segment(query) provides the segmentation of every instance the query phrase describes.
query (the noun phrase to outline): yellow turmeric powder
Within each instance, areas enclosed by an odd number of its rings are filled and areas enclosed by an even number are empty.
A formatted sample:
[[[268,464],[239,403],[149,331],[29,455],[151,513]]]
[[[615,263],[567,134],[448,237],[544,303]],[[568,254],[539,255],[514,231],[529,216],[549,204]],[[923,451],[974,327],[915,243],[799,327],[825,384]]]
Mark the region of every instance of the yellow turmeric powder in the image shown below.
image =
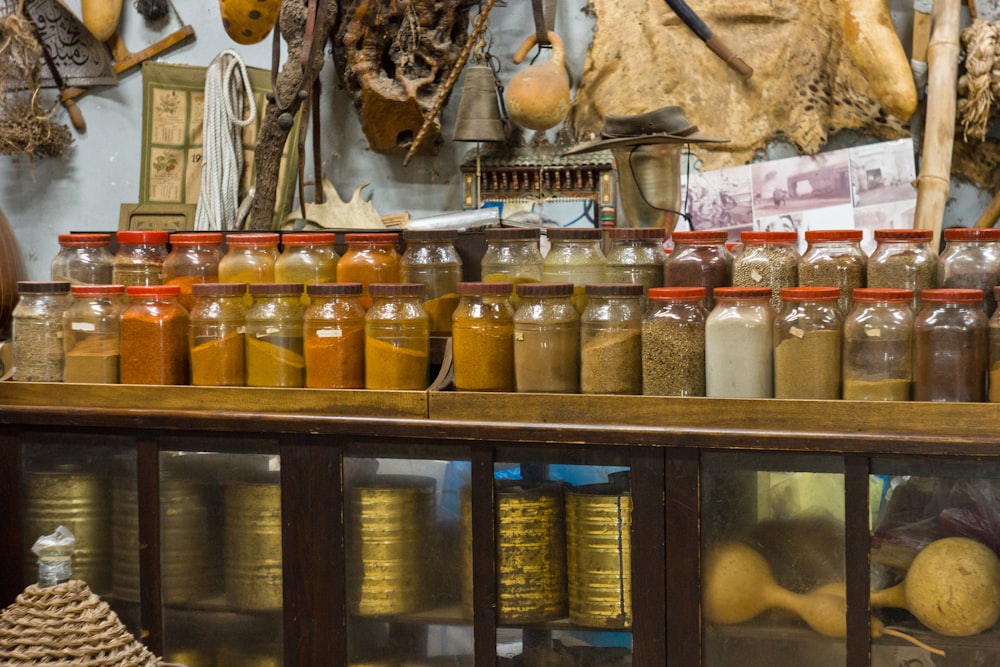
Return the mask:
[[[192,384],[198,386],[243,386],[245,382],[245,337],[243,333],[234,332],[219,338],[195,345],[191,350],[191,362]]]
[[[304,356],[282,345],[270,342],[263,338],[251,337],[246,338],[246,380],[248,386],[261,387],[302,387],[304,379]]]
[[[402,347],[366,334],[365,345],[365,387],[369,389],[394,390],[423,390],[428,386],[429,358],[427,350]]]

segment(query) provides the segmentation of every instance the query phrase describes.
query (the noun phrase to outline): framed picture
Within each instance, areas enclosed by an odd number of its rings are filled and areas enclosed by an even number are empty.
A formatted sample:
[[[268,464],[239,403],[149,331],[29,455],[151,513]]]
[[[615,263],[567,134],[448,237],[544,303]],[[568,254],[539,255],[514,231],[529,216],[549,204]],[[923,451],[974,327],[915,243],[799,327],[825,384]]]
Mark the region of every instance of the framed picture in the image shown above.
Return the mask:
[[[131,203],[122,203],[120,209],[118,230],[131,230],[140,231],[149,230],[188,231],[194,229],[196,204],[188,204],[174,203],[170,204],[148,203],[141,204]]]

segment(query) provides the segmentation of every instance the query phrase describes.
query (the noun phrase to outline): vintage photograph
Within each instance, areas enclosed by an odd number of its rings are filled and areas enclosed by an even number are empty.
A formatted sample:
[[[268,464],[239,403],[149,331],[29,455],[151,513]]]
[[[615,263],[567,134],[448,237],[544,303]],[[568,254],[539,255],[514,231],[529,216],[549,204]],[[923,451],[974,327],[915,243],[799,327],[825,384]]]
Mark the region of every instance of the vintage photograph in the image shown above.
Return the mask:
[[[688,217],[690,228],[695,231],[712,230],[724,230],[730,232],[730,237],[738,240],[739,232],[753,228],[753,217],[751,175],[750,168],[746,166],[736,167],[692,174],[682,186],[682,209]]]
[[[851,202],[850,168],[847,150],[808,156],[798,157],[751,164],[752,176],[754,217],[760,218],[812,209],[823,208]]]
[[[912,139],[901,140],[855,147],[848,150],[851,173],[853,203],[855,207],[861,207],[906,200],[915,200],[916,196],[915,180],[916,172]]]

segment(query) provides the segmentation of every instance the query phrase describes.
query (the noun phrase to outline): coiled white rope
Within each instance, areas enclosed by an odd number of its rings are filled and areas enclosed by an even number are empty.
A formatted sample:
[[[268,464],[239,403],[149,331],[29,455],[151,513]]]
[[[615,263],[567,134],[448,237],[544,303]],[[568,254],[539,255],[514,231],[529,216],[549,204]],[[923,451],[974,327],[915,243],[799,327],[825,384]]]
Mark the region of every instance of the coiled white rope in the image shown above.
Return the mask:
[[[236,50],[228,49],[219,53],[212,61],[206,71],[201,182],[195,217],[195,228],[199,230],[228,230],[237,228],[237,212],[239,208],[239,189],[243,166],[242,130],[255,121],[257,111],[246,67]],[[247,118],[243,118],[244,106],[249,108]]]

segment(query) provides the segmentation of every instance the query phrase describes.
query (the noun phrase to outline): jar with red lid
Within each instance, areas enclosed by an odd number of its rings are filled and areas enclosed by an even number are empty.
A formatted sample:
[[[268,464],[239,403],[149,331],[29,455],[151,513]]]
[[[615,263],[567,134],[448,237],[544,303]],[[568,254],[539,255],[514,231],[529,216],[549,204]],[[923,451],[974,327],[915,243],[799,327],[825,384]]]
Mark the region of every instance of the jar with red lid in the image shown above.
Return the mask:
[[[798,286],[798,273],[799,253],[796,246],[798,239],[797,232],[742,232],[739,252],[734,256],[732,268],[732,285],[739,287],[767,287],[771,289],[770,302],[774,312],[780,312],[782,304],[780,294],[781,288]]]
[[[983,292],[976,289],[939,289],[925,290],[922,296],[923,305],[914,322],[914,366],[913,401],[955,401],[978,402],[985,400],[986,375],[988,360],[988,320],[982,309]]]
[[[714,288],[724,286],[729,286],[732,282],[732,270],[733,258],[726,246],[728,233],[724,231],[675,231],[671,236],[674,245],[671,253],[667,256],[663,266],[664,286],[699,286],[706,289],[705,308],[710,311],[714,306]]]
[[[124,286],[118,285],[91,285],[80,284],[71,286],[72,303],[63,315],[63,343],[65,355],[63,382],[84,383],[114,384],[119,382],[120,352],[120,318],[123,305]]]
[[[163,265],[168,252],[168,231],[120,231],[116,233],[118,247],[113,260],[112,283],[127,286],[138,286],[159,285],[163,283]]]
[[[580,317],[580,393],[625,394],[642,394],[641,344],[642,322],[644,309],[640,300],[644,297],[644,287],[637,283],[616,284],[607,283],[586,285],[587,305]]]
[[[305,233],[287,233],[282,236],[281,241],[283,248],[275,264],[275,282],[298,282],[307,285],[313,283],[331,283],[337,280],[336,268],[339,257],[335,249],[335,234],[331,232],[309,232]]]
[[[647,395],[672,396],[705,396],[705,322],[707,315],[705,307],[706,288],[698,286],[668,286],[654,289],[648,293],[649,305],[642,324],[642,394]]]
[[[279,233],[260,232],[258,233],[247,233],[227,234],[225,241],[228,248],[219,263],[218,275],[220,282],[235,282],[248,284],[275,283],[275,265],[278,255]]]
[[[304,306],[302,302],[303,287],[302,283],[253,283],[247,287],[253,302],[246,315],[246,385],[257,387],[304,387],[304,350],[303,327]]]
[[[572,301],[575,286],[571,283],[522,283],[516,286],[520,299],[514,317],[514,355],[515,387],[517,392],[579,393],[579,345],[580,339],[579,314]]]
[[[425,287],[422,283],[373,283],[368,287],[373,303],[366,313],[365,326],[365,386],[369,389],[392,390],[424,390],[428,387],[430,341],[429,328],[429,317],[422,304]]]
[[[988,318],[992,315],[996,307],[992,288],[1000,283],[1000,228],[950,228],[943,231],[945,246],[938,260],[937,269],[937,284],[939,288],[954,289],[977,289],[982,291],[984,297],[983,308]]]
[[[189,315],[190,321],[189,347],[190,351],[191,384],[198,386],[245,386],[245,333],[246,317],[245,296],[248,288],[242,283],[193,283],[192,288],[194,303]]]
[[[606,255],[605,282],[612,284],[639,284],[643,286],[644,291],[664,285],[664,273],[663,266],[667,256],[663,248],[665,233],[664,228],[648,228],[618,227],[605,230],[605,236],[610,245]]]
[[[841,371],[842,321],[838,306],[841,290],[836,287],[791,287],[782,289],[783,309],[774,321],[774,398],[835,400],[841,397]]]
[[[189,317],[187,311],[176,301],[181,289],[176,285],[126,286],[126,295],[130,301],[121,314],[121,343],[120,380],[122,384],[184,385],[189,382],[189,358],[188,349]]]
[[[347,233],[344,237],[347,248],[337,264],[337,282],[357,282],[362,284],[361,304],[367,309],[371,306],[372,300],[368,292],[368,286],[373,283],[397,283],[400,279],[400,264],[401,256],[398,249],[399,235],[392,233]]]
[[[164,262],[163,269],[164,284],[175,284],[180,286],[179,302],[190,311],[194,304],[194,298],[192,294],[192,285],[196,283],[209,283],[218,282],[219,264],[222,257],[221,247],[223,239],[221,232],[199,232],[197,233],[175,233],[170,236],[171,249]]]
[[[912,307],[915,313],[921,305],[920,294],[923,290],[937,287],[937,270],[938,254],[931,246],[934,230],[924,229],[876,229],[874,233],[875,247],[868,259],[867,270],[867,288],[907,289],[913,292]]]
[[[992,403],[1000,403],[1000,309],[998,309],[989,320],[988,331],[988,344],[989,348],[988,357],[988,391],[987,400]],[[1000,297],[1000,286],[994,288],[994,299]]]
[[[58,235],[60,250],[50,263],[50,276],[53,281],[68,281],[71,285],[80,284],[110,284],[112,280],[112,272],[113,256],[109,250],[110,235],[105,233],[71,233]]]
[[[863,231],[858,229],[842,229],[840,230],[810,230],[805,232],[805,239],[808,244],[798,263],[798,286],[807,287],[836,287],[841,290],[838,305],[842,316],[850,312],[853,305],[853,290],[866,287],[867,267],[867,257],[861,247]]]
[[[308,283],[305,288],[310,301],[304,315],[304,331],[305,387],[315,388],[364,389],[365,310],[359,302],[363,287],[358,283]]]
[[[513,287],[512,282],[460,282],[456,287],[460,300],[453,316],[453,371],[455,388],[459,391],[514,391],[513,340],[513,322],[514,312],[510,298]]]
[[[771,289],[767,287],[746,287],[732,286],[715,288],[716,305],[707,317],[705,327],[706,395],[710,397],[753,398],[769,398],[773,396],[773,359],[774,313],[771,303]]]
[[[854,293],[854,308],[844,320],[843,333],[842,398],[849,400],[889,401],[910,401],[913,372],[913,332],[912,289],[869,288],[856,289]]]

